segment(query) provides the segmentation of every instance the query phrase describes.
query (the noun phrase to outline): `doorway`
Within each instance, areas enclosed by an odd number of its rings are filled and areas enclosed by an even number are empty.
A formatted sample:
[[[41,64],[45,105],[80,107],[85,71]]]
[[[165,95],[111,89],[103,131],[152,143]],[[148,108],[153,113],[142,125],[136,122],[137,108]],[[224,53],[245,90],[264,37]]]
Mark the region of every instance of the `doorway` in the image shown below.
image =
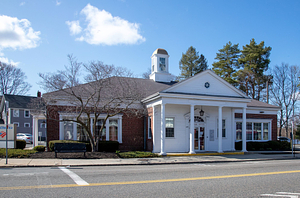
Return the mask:
[[[202,125],[195,125],[194,130],[194,147],[195,151],[201,151],[205,150],[205,127]]]

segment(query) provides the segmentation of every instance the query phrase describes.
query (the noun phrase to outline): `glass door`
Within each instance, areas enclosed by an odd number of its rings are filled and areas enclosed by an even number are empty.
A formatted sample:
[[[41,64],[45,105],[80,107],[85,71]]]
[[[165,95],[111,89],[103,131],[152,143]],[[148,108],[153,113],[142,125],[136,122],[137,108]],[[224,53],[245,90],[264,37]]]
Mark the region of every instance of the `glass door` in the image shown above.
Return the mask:
[[[205,128],[202,126],[195,126],[194,129],[194,150],[197,151],[201,150],[205,150]]]

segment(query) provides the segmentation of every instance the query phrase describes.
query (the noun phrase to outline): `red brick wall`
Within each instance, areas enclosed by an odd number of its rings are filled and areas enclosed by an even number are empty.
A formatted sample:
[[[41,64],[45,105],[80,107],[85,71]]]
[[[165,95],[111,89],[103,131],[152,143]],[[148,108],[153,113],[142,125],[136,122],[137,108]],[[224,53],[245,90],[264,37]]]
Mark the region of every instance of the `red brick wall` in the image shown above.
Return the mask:
[[[246,114],[246,119],[271,119],[272,121],[271,125],[272,129],[272,136],[271,134],[272,140],[277,140],[277,115],[263,114]],[[235,113],[235,118],[242,118],[242,113]]]
[[[136,116],[136,115],[129,112],[123,112],[122,123],[122,142],[120,145],[119,149],[122,150],[144,150],[144,116],[138,115],[140,116]],[[58,140],[59,138],[59,111],[64,111],[66,107],[60,106],[48,106],[47,109],[47,142],[51,141],[52,140]]]

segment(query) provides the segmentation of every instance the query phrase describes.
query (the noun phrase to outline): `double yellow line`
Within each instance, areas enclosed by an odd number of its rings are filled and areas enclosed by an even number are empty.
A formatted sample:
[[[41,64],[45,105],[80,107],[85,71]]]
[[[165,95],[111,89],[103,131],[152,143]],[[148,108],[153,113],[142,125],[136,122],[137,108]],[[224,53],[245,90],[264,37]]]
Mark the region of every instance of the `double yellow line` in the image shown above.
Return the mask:
[[[4,187],[0,187],[0,191],[9,190],[17,190],[32,189],[36,189],[57,188],[66,188],[70,187],[99,186],[122,185],[135,184],[145,184],[154,183],[173,182],[188,181],[205,180],[214,179],[235,178],[242,177],[261,176],[272,175],[285,174],[296,173],[300,173],[300,170],[293,170],[295,171],[290,171],[270,172],[260,173],[242,174],[232,175],[214,176],[202,177],[188,178],[168,179],[154,180],[134,181],[114,182],[97,183],[93,183],[86,185],[69,184],[53,185],[49,185],[29,186],[24,186]]]

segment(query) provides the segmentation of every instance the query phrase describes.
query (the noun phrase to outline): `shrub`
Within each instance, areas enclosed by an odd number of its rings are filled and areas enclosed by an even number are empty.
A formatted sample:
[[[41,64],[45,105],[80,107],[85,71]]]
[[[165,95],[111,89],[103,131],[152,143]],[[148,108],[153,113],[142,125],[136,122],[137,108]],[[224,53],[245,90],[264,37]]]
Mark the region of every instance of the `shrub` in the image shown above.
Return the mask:
[[[24,140],[16,140],[16,148],[18,149],[22,149],[23,150],[26,146],[26,141]]]
[[[113,152],[117,152],[115,151],[119,150],[119,142],[115,141],[100,141],[99,144],[98,149],[99,153],[100,151]]]
[[[137,151],[130,151],[128,152],[124,152],[116,153],[122,158],[143,158],[158,157],[162,157],[157,154],[149,152]]]
[[[23,158],[30,157],[30,154],[35,153],[38,151],[30,150],[14,149],[8,149],[8,158]],[[4,148],[0,148],[0,156],[1,158],[5,158],[6,156],[6,149]]]
[[[39,152],[44,152],[45,150],[45,146],[39,145],[40,146],[36,146],[32,149]]]
[[[50,151],[54,151],[54,143],[84,143],[86,144],[86,148],[88,152],[91,151],[91,146],[89,142],[84,142],[73,140],[51,140],[53,141],[49,141],[49,149]]]
[[[247,142],[246,145],[246,149],[249,151],[272,151],[270,150],[277,151],[285,151],[290,150],[290,143],[285,141],[269,141],[265,142]],[[242,141],[238,142],[236,142],[235,145],[236,150],[242,150]]]

